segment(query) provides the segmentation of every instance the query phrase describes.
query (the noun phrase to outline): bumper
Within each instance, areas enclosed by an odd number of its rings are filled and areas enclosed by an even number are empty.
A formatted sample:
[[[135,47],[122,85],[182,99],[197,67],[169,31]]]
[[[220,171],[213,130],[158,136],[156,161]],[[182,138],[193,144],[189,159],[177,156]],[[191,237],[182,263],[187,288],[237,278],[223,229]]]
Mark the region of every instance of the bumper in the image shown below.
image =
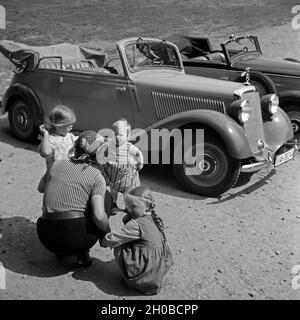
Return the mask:
[[[274,167],[293,159],[297,151],[298,151],[297,140],[292,141],[294,142],[288,142],[280,148],[277,152],[272,154],[271,150],[270,152],[269,150],[267,158],[261,161],[256,161],[242,165],[241,170],[241,172],[256,172],[265,168],[272,166]],[[277,157],[287,153],[292,155],[292,157],[289,156],[289,157],[285,159],[284,158],[282,162],[278,164],[276,161]]]

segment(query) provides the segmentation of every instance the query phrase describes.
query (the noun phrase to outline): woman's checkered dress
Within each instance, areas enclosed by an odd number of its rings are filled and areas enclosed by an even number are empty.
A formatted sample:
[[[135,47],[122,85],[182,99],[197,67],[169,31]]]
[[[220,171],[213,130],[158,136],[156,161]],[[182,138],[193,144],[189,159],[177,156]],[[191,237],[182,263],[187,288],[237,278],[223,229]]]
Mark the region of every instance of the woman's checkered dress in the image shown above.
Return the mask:
[[[104,162],[100,169],[102,173],[105,178],[107,184],[110,188],[122,193],[126,193],[131,189],[135,187],[140,186],[140,180],[138,171],[136,167],[136,161],[132,155],[134,149],[138,150],[134,145],[129,142],[124,143],[120,146],[117,146],[111,142],[106,142],[97,153],[97,160],[101,158],[100,154],[102,153],[102,161],[99,163]],[[104,157],[106,161],[103,161]]]

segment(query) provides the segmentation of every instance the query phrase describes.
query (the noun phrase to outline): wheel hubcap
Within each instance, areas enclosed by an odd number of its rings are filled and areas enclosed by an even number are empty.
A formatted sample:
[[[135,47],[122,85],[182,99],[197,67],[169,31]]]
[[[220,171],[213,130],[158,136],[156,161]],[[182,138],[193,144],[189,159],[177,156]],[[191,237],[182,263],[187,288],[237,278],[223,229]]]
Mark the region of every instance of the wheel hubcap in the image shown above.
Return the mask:
[[[31,128],[32,124],[32,122],[28,113],[26,106],[19,104],[15,109],[14,116],[16,128],[19,132],[23,134],[28,132]]]
[[[26,114],[20,114],[17,116],[17,120],[20,125],[25,126],[26,126],[27,121],[26,116]]]
[[[211,156],[205,153],[203,161],[199,162],[199,167],[202,172],[206,175],[211,175],[215,173],[217,165],[216,160]]]
[[[292,127],[294,133],[298,133],[299,132],[300,122],[298,119],[291,119]]]

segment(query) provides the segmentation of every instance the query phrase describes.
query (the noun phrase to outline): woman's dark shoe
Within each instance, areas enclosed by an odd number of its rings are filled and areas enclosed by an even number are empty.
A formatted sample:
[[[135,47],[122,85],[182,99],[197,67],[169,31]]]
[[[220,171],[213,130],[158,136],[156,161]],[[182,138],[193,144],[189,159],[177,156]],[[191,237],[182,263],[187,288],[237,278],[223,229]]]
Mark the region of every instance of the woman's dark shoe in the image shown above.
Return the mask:
[[[88,252],[85,252],[85,253],[78,255],[77,256],[77,261],[75,266],[81,268],[87,268],[92,265],[92,259],[90,257]]]
[[[64,255],[60,254],[56,254],[56,258],[58,262],[62,262],[64,258]]]

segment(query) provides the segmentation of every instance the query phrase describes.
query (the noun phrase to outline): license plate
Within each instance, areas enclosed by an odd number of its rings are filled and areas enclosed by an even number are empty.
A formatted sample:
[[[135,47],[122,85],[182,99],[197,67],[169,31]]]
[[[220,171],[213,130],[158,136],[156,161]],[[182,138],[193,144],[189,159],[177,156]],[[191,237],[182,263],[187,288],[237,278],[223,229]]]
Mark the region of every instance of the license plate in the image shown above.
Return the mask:
[[[282,154],[278,155],[275,159],[274,167],[276,167],[292,159],[293,159],[295,150],[294,149],[293,147],[292,149]]]

